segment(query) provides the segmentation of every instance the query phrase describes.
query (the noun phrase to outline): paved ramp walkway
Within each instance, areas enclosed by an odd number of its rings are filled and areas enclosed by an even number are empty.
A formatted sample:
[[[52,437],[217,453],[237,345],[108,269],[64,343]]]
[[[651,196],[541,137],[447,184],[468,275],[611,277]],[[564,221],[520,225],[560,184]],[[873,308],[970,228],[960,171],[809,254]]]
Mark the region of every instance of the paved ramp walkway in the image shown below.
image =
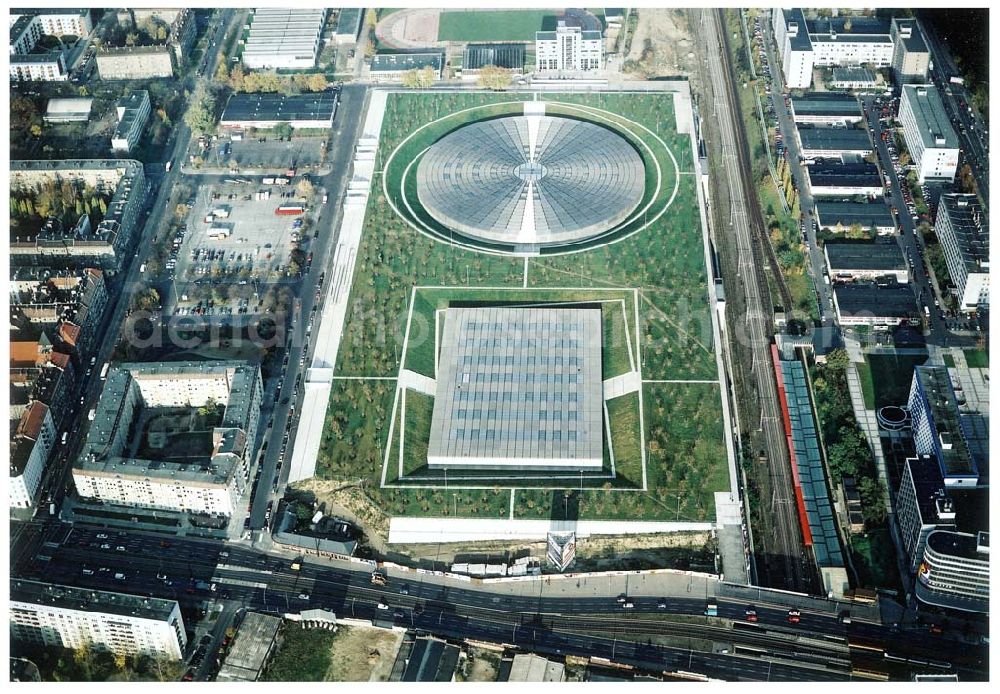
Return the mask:
[[[407,369],[400,370],[399,388],[407,388],[434,397],[436,392],[436,380]]]
[[[608,400],[634,392],[638,392],[642,385],[642,381],[638,371],[632,371],[607,379],[603,383],[604,400]]]

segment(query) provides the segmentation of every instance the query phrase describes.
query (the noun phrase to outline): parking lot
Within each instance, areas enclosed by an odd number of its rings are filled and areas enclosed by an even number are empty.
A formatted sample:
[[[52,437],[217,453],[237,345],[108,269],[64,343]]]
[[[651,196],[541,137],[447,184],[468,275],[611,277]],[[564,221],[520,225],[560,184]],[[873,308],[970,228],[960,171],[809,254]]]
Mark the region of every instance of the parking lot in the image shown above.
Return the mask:
[[[231,140],[229,135],[223,135],[210,142],[206,140],[203,146],[193,141],[194,152],[201,157],[205,166],[229,168],[230,162],[235,161],[239,169],[255,169],[283,171],[290,167],[299,168],[307,168],[320,164],[327,137],[322,136],[308,137],[296,137],[280,140],[272,134],[252,136],[247,132],[240,140]]]
[[[256,302],[246,302],[247,297],[260,294],[261,285],[294,279],[294,262],[302,266],[309,257],[309,246],[314,230],[307,213],[278,215],[275,210],[280,206],[305,206],[295,191],[294,180],[286,185],[262,185],[258,177],[248,184],[231,183],[203,187],[188,201],[190,208],[186,221],[173,239],[173,250],[165,268],[178,283],[220,286],[240,313]],[[183,290],[178,312],[184,313],[187,304],[204,292]],[[192,294],[191,301],[182,299],[185,294]],[[220,299],[213,303],[226,303]]]

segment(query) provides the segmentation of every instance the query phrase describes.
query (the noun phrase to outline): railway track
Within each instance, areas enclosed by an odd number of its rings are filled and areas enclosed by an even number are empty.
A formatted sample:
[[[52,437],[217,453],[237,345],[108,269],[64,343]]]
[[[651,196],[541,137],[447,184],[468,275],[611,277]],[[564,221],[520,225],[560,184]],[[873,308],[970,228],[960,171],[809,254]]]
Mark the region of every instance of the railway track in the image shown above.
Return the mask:
[[[771,586],[809,592],[814,582],[804,569],[802,536],[795,504],[789,455],[779,408],[777,388],[770,356],[770,345],[773,332],[773,311],[764,268],[766,251],[770,251],[771,263],[776,266],[759,209],[732,66],[729,60],[723,11],[711,12],[703,9],[700,14],[707,59],[707,82],[713,93],[718,138],[721,147],[720,184],[728,192],[730,216],[716,230],[716,235],[736,250],[737,282],[744,292],[746,312],[743,316],[732,314],[728,318],[734,333],[739,326],[749,340],[744,344],[752,364],[747,380],[749,395],[760,409],[760,421],[752,423],[762,439],[770,474],[771,499],[762,499],[762,503],[770,503],[774,534],[764,538],[764,552],[757,551],[757,562]],[[783,281],[776,284],[783,289]]]

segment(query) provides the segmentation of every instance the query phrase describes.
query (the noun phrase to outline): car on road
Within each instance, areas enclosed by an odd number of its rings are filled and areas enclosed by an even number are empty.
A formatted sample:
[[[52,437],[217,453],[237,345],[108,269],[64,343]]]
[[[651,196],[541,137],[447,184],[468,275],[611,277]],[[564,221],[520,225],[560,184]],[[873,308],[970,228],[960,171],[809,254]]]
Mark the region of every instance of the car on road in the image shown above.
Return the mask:
[[[212,642],[212,638],[213,638],[211,634],[205,634],[200,641],[201,646],[202,645],[207,645]]]
[[[667,607],[667,602],[665,598],[661,598],[658,602],[657,604],[657,608],[660,609],[666,609]]]
[[[399,594],[404,595],[408,595],[409,593],[408,585],[404,584],[402,585],[401,585],[399,590]]]
[[[632,600],[628,600],[622,604],[623,609],[633,609],[635,606],[633,601]]]
[[[310,598],[309,594],[305,593],[301,593],[299,594],[298,595],[298,599],[308,601]]]
[[[758,622],[758,616],[756,610],[751,606],[746,608],[745,613],[745,617],[746,621],[753,622]]]
[[[390,609],[389,606],[384,603],[379,602],[377,605],[377,609],[380,610],[386,611]]]
[[[158,573],[156,577],[159,580],[163,581],[167,580],[167,576],[165,574],[159,573]]]
[[[796,609],[789,609],[787,615],[787,620],[789,623],[796,624],[800,622],[801,618],[801,612]]]

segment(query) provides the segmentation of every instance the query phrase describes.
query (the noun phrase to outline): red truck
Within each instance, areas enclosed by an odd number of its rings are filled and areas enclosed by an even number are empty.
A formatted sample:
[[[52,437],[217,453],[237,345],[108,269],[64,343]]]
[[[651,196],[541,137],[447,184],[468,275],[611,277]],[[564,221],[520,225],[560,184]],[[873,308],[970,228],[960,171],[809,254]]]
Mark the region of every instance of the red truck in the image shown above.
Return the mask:
[[[305,208],[300,205],[283,205],[276,208],[275,213],[277,215],[294,215],[296,216],[304,214]]]

